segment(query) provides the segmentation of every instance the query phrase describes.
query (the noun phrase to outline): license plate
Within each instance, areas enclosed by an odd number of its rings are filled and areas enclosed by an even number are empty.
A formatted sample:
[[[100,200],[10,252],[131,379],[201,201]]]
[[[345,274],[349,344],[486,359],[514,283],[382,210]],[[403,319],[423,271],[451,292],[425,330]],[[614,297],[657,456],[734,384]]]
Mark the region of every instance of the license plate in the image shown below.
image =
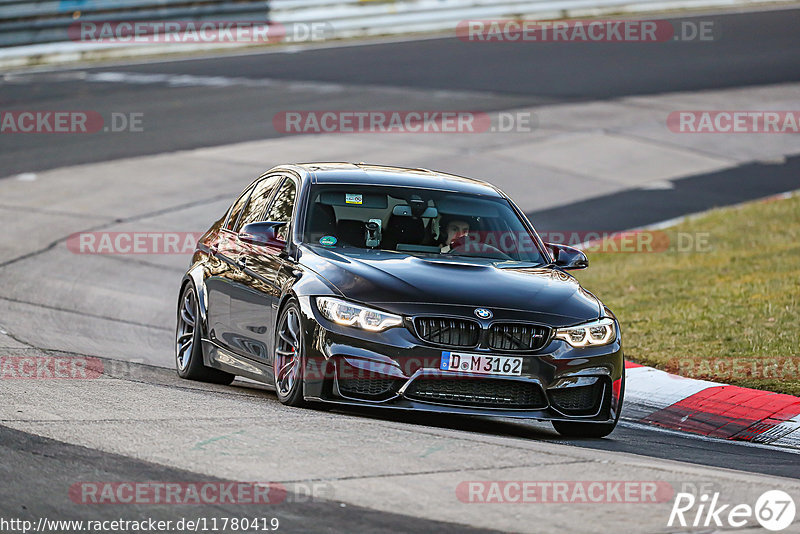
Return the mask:
[[[484,355],[459,353],[444,351],[442,353],[440,366],[440,370],[465,372],[492,375],[503,375],[520,376],[522,373],[522,365],[523,359],[520,357]]]

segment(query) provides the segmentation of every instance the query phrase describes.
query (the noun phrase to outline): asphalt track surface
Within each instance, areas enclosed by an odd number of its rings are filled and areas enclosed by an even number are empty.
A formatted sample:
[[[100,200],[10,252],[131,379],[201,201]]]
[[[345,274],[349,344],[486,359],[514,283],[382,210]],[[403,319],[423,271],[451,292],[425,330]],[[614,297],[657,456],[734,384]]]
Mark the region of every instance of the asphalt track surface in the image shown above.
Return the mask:
[[[659,43],[470,43],[454,37],[403,42],[315,49],[277,49],[273,52],[133,64],[90,66],[65,72],[15,76],[0,81],[0,110],[95,110],[108,119],[111,113],[144,113],[148,135],[126,132],[110,135],[64,136],[55,143],[44,143],[35,135],[0,136],[0,177],[76,164],[280,136],[271,123],[275,113],[287,110],[353,109],[366,110],[459,109],[491,111],[555,103],[607,99],[626,96],[780,83],[800,80],[800,33],[797,28],[800,10],[780,10],[755,13],[701,15],[671,20],[674,25],[712,23],[713,41],[674,41]],[[90,83],[71,77],[108,71],[149,76],[136,83]],[[214,88],[211,78],[223,78],[228,83]],[[180,75],[200,77],[202,81],[179,80]],[[171,81],[158,81],[157,75],[168,76]]]
[[[683,461],[695,464],[800,479],[800,464],[797,454],[783,451],[776,447],[763,448],[744,445],[740,443],[709,439],[667,430],[656,430],[641,424],[622,422],[609,437],[600,439],[569,439],[561,437],[546,424],[534,424],[509,420],[496,420],[479,417],[466,417],[402,415],[391,416],[379,411],[365,409],[347,411],[367,417],[385,418],[417,424],[527,439],[533,439],[592,449],[640,454],[657,458]]]
[[[527,213],[539,231],[557,230],[566,231],[578,231],[593,227],[612,232],[641,227],[718,207],[736,204],[750,200],[795,190],[800,187],[800,157],[790,157],[779,163],[753,163],[726,170],[674,180],[671,189],[662,190],[632,189],[565,205]],[[752,176],[758,176],[758,180],[753,180]]]
[[[72,501],[68,495],[70,487],[81,481],[111,481],[128,482],[173,481],[206,483],[226,480],[84,447],[64,443],[0,425],[0,470],[6,483],[0,487],[0,516],[20,518],[36,522],[38,518],[113,520],[123,517],[174,521],[184,518],[254,517],[253,505],[243,504],[220,504],[178,507],[161,504],[131,504],[124,507],[110,505],[89,507]],[[558,444],[683,460],[713,467],[729,467],[734,464],[747,471],[800,479],[800,465],[796,455],[774,450],[768,450],[665,432],[655,432],[644,427],[620,426],[610,438],[589,440],[564,440],[547,429],[528,424],[464,417],[389,416],[364,410],[344,412],[366,418],[373,417],[430,427],[449,428],[472,433],[514,437],[518,439],[548,441]],[[324,499],[299,499],[280,503],[271,508],[258,508],[257,516],[276,517],[287,532],[466,532],[490,532],[494,531],[413,517],[413,510],[399,510],[394,514]],[[266,402],[277,402],[272,394]]]
[[[0,426],[0,450],[4,467],[15,466],[14,472],[6,473],[5,481],[16,480],[15,484],[3,484],[0,488],[0,514],[36,522],[41,517],[75,520],[87,519],[87,508],[76,505],[68,496],[70,487],[78,481],[101,480],[124,481],[175,481],[205,483],[226,481],[108,453],[103,453],[83,447],[66,444],[49,439]],[[400,531],[457,533],[492,532],[494,531],[416,518],[412,516],[386,513],[355,506],[341,506],[338,502],[323,500],[281,502],[274,513],[257,512],[260,517],[277,518],[282,527],[291,532],[355,532],[388,533]],[[214,505],[188,506],[178,511],[175,507],[162,504],[137,504],[126,506],[125,516],[129,518],[151,518],[157,521],[201,518],[254,517],[253,505],[220,503]],[[100,521],[120,519],[120,510],[113,506],[97,506],[91,510],[91,519]]]
[[[105,114],[115,111],[141,112],[157,121],[148,125],[148,135],[97,136],[88,142],[79,136],[61,138],[54,144],[32,136],[0,136],[0,177],[76,164],[274,137],[270,119],[275,112],[287,109],[428,109],[464,103],[474,110],[498,110],[562,102],[604,99],[628,95],[733,87],[800,80],[800,34],[796,27],[800,10],[696,17],[690,20],[715,20],[719,38],[711,43],[557,45],[475,45],[450,38],[280,53],[250,54],[223,57],[82,68],[80,73],[117,72],[271,81],[267,88],[239,82],[222,87],[174,86],[164,83],[92,83],[70,78],[69,71],[25,75],[0,84],[0,109],[93,109]],[[0,488],[0,507],[4,513],[81,517],[65,496],[64,488],[89,473],[97,480],[192,480],[192,474],[160,465],[70,445],[0,426],[0,474],[16,483]],[[532,213],[538,228],[582,229],[603,219],[607,230],[618,230],[798,188],[798,157],[780,164],[760,164],[675,181],[674,189],[663,191],[635,190]],[[461,430],[472,433],[545,441],[572,447],[629,453],[702,465],[800,479],[798,455],[770,448],[697,438],[625,423],[605,440],[564,440],[544,425],[482,419],[386,415],[366,410],[347,413],[358,417]],[[466,527],[413,518],[413,509],[395,515],[319,500],[279,511],[308,531],[471,531]],[[99,519],[119,515],[113,508],[94,508],[91,515]],[[150,517],[174,517],[174,510],[142,509]],[[222,507],[202,513],[233,515],[239,511]],[[278,403],[273,394],[265,393],[257,402]],[[754,170],[763,178],[756,185],[746,179]],[[321,91],[319,83],[339,85]],[[412,90],[395,93],[397,86]]]

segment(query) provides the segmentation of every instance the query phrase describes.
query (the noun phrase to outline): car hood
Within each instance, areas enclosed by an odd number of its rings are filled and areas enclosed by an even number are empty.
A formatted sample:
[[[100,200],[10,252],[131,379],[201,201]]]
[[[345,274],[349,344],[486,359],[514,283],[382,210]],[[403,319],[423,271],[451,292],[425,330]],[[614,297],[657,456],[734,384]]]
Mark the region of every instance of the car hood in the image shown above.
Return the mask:
[[[420,303],[491,308],[526,311],[541,316],[560,316],[556,323],[573,324],[594,319],[601,315],[602,304],[570,275],[557,269],[548,268],[496,266],[483,260],[466,258],[444,259],[419,257],[393,252],[356,249],[345,254],[324,247],[304,246],[300,262],[321,276],[345,297],[363,303],[385,304],[400,303]],[[396,309],[396,306],[382,306],[387,309]]]

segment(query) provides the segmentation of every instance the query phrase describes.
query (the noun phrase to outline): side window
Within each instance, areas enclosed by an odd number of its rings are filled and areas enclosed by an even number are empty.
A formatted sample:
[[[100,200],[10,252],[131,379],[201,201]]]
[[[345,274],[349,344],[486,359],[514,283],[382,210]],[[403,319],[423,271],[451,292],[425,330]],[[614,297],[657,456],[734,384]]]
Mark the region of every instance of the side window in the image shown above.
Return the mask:
[[[235,227],[235,231],[239,232],[244,225],[262,220],[261,216],[265,211],[271,197],[283,178],[281,175],[275,175],[264,179],[257,183],[249,199],[248,203]]]
[[[296,195],[296,187],[293,181],[287,178],[274,198],[266,215],[264,220],[278,222],[290,222],[295,201]],[[288,223],[278,233],[278,237],[284,241],[288,241],[289,229]]]
[[[230,214],[226,222],[225,227],[227,229],[233,231],[237,221],[248,200],[253,188],[249,186],[236,201],[231,208]]]

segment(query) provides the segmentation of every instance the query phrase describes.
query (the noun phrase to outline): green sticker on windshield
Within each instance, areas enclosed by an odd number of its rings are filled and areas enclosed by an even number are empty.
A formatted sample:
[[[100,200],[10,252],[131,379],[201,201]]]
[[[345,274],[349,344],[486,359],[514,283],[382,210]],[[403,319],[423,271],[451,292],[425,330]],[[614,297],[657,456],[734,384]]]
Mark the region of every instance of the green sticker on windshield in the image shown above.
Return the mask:
[[[337,238],[333,236],[324,236],[319,239],[319,243],[326,246],[332,246],[336,244],[337,242]]]

